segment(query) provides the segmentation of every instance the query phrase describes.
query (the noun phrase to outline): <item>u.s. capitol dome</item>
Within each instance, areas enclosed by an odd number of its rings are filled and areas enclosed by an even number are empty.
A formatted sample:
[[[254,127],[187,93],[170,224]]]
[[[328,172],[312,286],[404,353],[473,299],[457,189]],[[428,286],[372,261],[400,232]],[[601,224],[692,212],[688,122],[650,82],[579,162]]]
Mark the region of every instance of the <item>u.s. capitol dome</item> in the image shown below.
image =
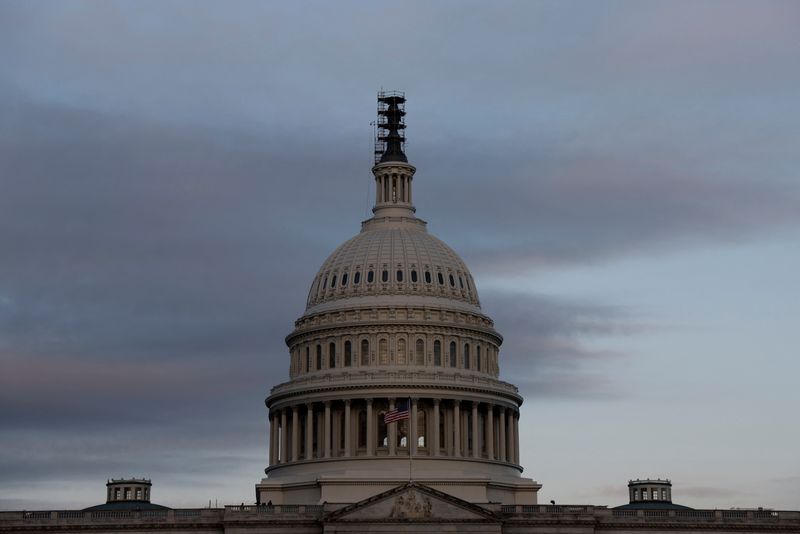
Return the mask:
[[[376,193],[373,217],[363,222],[359,233],[334,250],[323,263],[311,283],[306,308],[286,340],[290,355],[290,380],[274,387],[266,400],[270,423],[270,456],[266,476],[257,486],[258,502],[280,504],[353,503],[412,480],[475,503],[534,504],[540,484],[521,476],[518,435],[520,396],[516,387],[498,379],[501,338],[490,318],[482,312],[475,282],[463,260],[446,244],[428,232],[426,223],[417,217],[412,198],[415,167],[409,164],[403,149],[404,95],[384,92],[378,97],[382,146],[374,168]]]

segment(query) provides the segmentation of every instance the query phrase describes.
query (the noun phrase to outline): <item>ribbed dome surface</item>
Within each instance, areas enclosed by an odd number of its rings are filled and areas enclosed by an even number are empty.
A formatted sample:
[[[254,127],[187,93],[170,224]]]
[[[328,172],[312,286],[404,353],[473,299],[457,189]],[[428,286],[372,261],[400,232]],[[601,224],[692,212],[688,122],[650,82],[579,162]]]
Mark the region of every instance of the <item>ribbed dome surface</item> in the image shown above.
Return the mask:
[[[315,277],[310,290],[307,305],[307,311],[316,306],[333,301],[356,297],[401,295],[443,298],[479,307],[479,302],[473,279],[463,261],[453,250],[440,240],[427,232],[424,222],[415,218],[398,220],[372,219],[364,224],[361,232],[337,248],[325,261]]]

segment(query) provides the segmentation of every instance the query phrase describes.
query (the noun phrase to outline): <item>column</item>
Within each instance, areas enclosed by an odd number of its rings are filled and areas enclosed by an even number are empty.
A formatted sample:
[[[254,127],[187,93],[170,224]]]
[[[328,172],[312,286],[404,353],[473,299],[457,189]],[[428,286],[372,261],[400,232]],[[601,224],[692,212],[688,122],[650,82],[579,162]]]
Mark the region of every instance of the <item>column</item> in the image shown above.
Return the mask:
[[[324,458],[331,458],[331,444],[332,440],[331,431],[332,427],[331,422],[331,401],[325,401],[324,406]]]
[[[410,455],[416,455],[417,451],[418,435],[417,421],[418,399],[414,397],[411,401],[411,406],[409,430],[408,442]]]
[[[519,420],[519,413],[515,412],[513,420],[514,422],[514,460],[516,464],[520,464],[519,449],[519,428],[518,424]]]
[[[485,431],[485,439],[487,455],[487,459],[494,460],[494,421],[493,404],[486,404]]]
[[[472,458],[479,458],[480,456],[481,449],[479,441],[478,406],[478,402],[473,401],[472,406]]]
[[[305,457],[307,460],[313,458],[313,434],[314,412],[313,403],[307,403],[306,432],[306,448]]]
[[[432,447],[432,456],[439,456],[440,450],[439,435],[440,437],[440,399],[434,397],[433,402],[433,415],[432,419],[433,423],[433,430],[429,440]]]
[[[510,409],[507,413],[507,455],[508,462],[515,463],[514,438],[514,410]]]
[[[505,463],[506,459],[506,408],[501,407],[498,414],[499,432],[499,460]]]
[[[366,439],[367,437],[367,456],[374,456],[374,450],[375,442],[374,429],[375,423],[373,419],[373,399],[366,399],[367,434]]]
[[[453,411],[453,455],[457,457],[461,455],[461,436],[460,429],[461,425],[460,408],[460,400],[454,400]]]
[[[291,461],[298,461],[299,459],[299,407],[296,405],[292,407],[292,454]]]
[[[345,422],[344,451],[344,456],[347,457],[351,456],[351,399],[345,399],[345,406],[344,414]]]
[[[396,455],[397,430],[398,422],[394,422],[387,425],[387,436],[389,447],[389,455],[392,456]],[[389,411],[394,410],[396,406],[394,397],[389,400]]]
[[[278,457],[280,463],[286,463],[288,460],[288,453],[287,449],[288,445],[288,440],[287,409],[281,409],[280,436],[280,442],[279,459]]]
[[[276,431],[276,414],[270,412],[269,417],[269,429],[270,427],[269,436],[269,466],[273,465],[278,462],[276,462],[276,450],[277,446]]]

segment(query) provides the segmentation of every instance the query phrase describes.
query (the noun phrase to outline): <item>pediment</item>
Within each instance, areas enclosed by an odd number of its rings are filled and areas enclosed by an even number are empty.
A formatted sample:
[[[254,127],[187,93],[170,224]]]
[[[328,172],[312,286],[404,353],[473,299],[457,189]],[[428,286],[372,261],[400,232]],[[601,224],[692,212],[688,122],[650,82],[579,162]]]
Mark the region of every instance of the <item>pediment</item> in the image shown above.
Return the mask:
[[[340,521],[353,522],[475,522],[498,521],[494,513],[481,507],[421,484],[410,482],[333,512],[326,518],[326,522]]]

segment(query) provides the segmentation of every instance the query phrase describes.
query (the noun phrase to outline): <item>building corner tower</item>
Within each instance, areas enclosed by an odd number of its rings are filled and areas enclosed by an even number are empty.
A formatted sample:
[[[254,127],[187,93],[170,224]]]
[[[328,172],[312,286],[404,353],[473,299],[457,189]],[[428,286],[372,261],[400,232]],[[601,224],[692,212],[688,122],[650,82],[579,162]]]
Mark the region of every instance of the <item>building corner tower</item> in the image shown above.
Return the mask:
[[[269,464],[265,477],[256,487],[258,503],[283,504],[354,503],[409,482],[418,483],[473,503],[535,504],[540,484],[521,476],[518,433],[521,398],[516,387],[499,379],[499,348],[503,339],[481,309],[476,286],[466,265],[454,251],[427,231],[426,222],[416,217],[412,194],[415,170],[405,155],[405,95],[394,91],[378,94],[378,128],[374,174],[376,189],[373,217],[363,222],[360,233],[340,246],[327,258],[312,281],[305,310],[286,339],[290,356],[290,380],[274,387],[265,402],[269,410]],[[400,420],[386,422],[386,413],[400,414]]]

